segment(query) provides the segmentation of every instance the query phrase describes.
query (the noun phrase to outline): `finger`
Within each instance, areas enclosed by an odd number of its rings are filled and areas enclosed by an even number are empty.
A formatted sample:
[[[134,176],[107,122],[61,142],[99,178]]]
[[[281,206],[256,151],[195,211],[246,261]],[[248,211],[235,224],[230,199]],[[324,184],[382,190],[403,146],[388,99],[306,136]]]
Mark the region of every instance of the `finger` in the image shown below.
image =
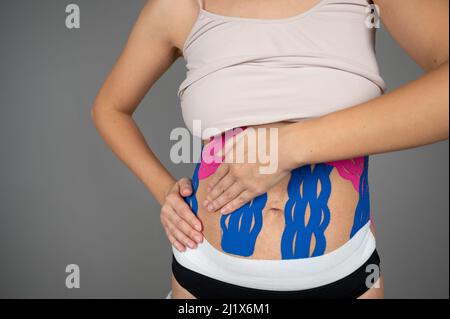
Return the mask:
[[[183,178],[178,181],[179,189],[181,190],[179,191],[181,196],[185,197],[191,195],[192,193],[192,186],[191,181],[187,178]]]
[[[233,212],[237,210],[249,202],[253,199],[253,197],[250,192],[246,191],[244,191],[241,193],[226,205],[220,210],[221,215],[222,214],[228,214]]]
[[[229,170],[229,165],[225,163],[222,163],[216,171],[210,178],[210,180],[208,183],[207,192],[208,192],[225,176],[226,176]]]
[[[167,216],[168,220],[168,223],[170,223],[173,225],[180,231],[195,245],[203,241],[203,237],[201,233],[198,232],[193,228],[182,218],[177,214],[175,210],[169,208],[170,212]],[[194,248],[192,247],[188,244],[189,248]],[[183,241],[183,243],[188,243]],[[177,237],[177,239],[181,239],[179,238]]]
[[[233,177],[229,174],[227,174],[223,179],[219,181],[219,183],[214,186],[207,194],[205,202],[211,203],[212,202],[216,199],[232,185],[233,185],[235,181]],[[205,205],[203,206],[207,206],[207,204]]]
[[[186,247],[175,239],[169,232],[167,228],[168,227],[164,227],[165,231],[169,241],[178,251],[183,252],[186,250]]]
[[[172,203],[172,205],[174,209],[176,214],[182,218],[192,227],[198,232],[202,231],[202,224],[201,222],[191,209],[187,203],[183,200],[179,198],[177,200]]]
[[[212,212],[220,210],[226,205],[228,204],[237,197],[244,191],[243,186],[238,183],[234,183],[234,184],[230,186],[230,187],[208,206],[208,211]]]
[[[193,241],[181,231],[179,227],[179,223],[176,223],[168,222],[167,225],[168,230],[170,235],[172,236],[178,241],[182,244],[194,250],[197,246],[197,244]]]

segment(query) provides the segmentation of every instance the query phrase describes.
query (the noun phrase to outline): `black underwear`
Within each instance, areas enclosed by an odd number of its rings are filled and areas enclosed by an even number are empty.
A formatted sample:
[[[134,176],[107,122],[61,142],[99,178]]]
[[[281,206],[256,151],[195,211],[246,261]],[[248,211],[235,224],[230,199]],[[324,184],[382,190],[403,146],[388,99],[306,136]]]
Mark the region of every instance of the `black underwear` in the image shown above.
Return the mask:
[[[380,267],[380,259],[376,249],[371,256],[364,264],[351,274],[339,280],[326,285],[310,289],[294,291],[280,291],[264,290],[249,288],[228,283],[214,279],[193,271],[185,267],[178,263],[174,256],[172,259],[172,271],[175,278],[180,285],[198,299],[355,299],[365,293],[369,288],[366,283],[367,279],[370,274],[366,270],[368,265],[375,265]]]

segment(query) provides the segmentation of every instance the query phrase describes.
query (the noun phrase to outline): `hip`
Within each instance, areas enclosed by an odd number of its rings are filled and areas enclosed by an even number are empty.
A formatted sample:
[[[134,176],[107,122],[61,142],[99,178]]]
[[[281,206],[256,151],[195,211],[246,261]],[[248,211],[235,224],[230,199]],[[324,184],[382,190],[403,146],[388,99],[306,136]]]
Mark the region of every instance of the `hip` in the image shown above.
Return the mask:
[[[333,298],[357,298],[362,295],[377,284],[380,277],[380,260],[375,247],[375,240],[371,231],[369,222],[360,229],[355,236],[339,249],[319,257],[304,259],[282,260],[255,260],[235,257],[222,253],[205,241],[196,249],[181,253],[173,249],[172,271],[176,282],[188,293],[197,298],[290,298],[302,299]]]

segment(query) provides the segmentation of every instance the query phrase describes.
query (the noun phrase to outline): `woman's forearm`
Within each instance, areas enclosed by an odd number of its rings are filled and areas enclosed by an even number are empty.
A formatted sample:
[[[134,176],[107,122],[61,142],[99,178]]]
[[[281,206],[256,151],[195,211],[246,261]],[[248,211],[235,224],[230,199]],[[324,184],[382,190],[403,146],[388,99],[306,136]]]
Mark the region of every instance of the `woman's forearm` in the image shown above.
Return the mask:
[[[304,165],[351,158],[412,148],[444,140],[448,137],[449,122],[449,78],[448,61],[438,68],[411,82],[393,91],[365,103],[318,118],[296,123],[288,126],[282,133],[283,140],[281,153],[288,154],[291,159],[287,165],[292,168]]]
[[[109,147],[141,181],[153,195],[160,204],[164,203],[165,195],[174,184],[175,180],[159,161],[148,146],[145,139],[131,115],[112,109],[93,107],[92,116],[97,129]]]

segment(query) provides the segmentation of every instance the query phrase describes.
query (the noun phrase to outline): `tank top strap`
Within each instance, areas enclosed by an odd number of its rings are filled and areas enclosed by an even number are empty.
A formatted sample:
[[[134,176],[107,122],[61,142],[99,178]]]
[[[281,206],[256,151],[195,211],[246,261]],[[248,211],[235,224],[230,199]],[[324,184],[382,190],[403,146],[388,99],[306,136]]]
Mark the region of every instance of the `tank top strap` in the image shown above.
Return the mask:
[[[197,1],[199,5],[200,9],[204,9],[205,5],[204,4],[204,0],[197,0]]]

